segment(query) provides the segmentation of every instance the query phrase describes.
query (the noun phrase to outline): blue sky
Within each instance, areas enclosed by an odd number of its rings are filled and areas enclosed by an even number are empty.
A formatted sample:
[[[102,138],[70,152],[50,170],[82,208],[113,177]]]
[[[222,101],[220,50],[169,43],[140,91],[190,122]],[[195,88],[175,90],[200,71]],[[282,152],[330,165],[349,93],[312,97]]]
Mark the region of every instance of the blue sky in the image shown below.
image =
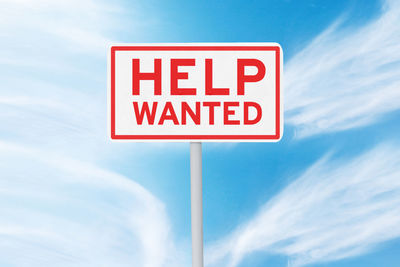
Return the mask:
[[[189,145],[185,143],[110,143],[106,130],[107,46],[116,42],[280,42],[284,52],[285,132],[280,143],[212,143],[203,145],[204,219],[206,266],[246,267],[251,266],[313,266],[317,267],[356,266],[396,266],[400,260],[400,118],[400,5],[396,0],[375,1],[126,1],[19,1],[2,0],[0,4],[0,75],[2,83],[0,96],[0,266],[190,266],[190,208]]]

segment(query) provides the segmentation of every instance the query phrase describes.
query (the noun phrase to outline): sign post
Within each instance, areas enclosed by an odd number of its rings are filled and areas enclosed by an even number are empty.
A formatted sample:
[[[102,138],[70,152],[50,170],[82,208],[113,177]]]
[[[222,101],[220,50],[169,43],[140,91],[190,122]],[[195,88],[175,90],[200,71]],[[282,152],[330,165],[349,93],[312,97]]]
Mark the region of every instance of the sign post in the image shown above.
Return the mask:
[[[217,43],[183,44],[124,44],[111,46],[109,53],[108,75],[109,79],[108,100],[108,121],[110,137],[114,141],[157,141],[161,142],[172,141],[190,142],[191,202],[192,238],[192,267],[203,267],[203,220],[202,197],[202,142],[276,142],[281,139],[283,131],[283,112],[281,83],[283,58],[281,47],[276,43]]]
[[[190,142],[190,161],[191,183],[191,219],[192,241],[192,267],[203,267],[203,212],[202,189],[202,144],[199,142]]]

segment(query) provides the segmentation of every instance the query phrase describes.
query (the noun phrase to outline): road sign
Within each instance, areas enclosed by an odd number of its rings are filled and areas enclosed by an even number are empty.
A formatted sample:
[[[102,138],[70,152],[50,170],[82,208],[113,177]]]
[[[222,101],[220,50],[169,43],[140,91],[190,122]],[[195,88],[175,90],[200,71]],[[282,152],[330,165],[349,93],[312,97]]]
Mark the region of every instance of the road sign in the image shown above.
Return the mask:
[[[148,44],[116,45],[110,47],[108,68],[109,78],[109,113],[109,131],[113,140],[148,141],[190,141],[192,248],[192,267],[203,267],[203,224],[202,201],[202,148],[201,141],[279,141],[282,135],[283,127],[281,86],[282,68],[282,51],[277,43],[218,43],[216,44]]]
[[[282,51],[277,43],[220,43],[206,44],[145,44],[113,45],[110,49],[109,72],[109,123],[112,140],[154,141],[158,140],[165,141],[279,141],[282,135],[282,98],[281,94],[282,60]]]

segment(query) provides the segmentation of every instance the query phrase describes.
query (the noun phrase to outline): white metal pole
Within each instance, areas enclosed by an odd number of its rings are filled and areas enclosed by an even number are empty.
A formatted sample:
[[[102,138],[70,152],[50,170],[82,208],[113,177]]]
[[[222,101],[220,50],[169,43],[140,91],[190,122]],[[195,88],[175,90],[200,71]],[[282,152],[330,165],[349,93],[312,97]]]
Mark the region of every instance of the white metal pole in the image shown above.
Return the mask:
[[[190,159],[191,181],[191,219],[192,241],[192,267],[203,267],[203,222],[202,179],[202,146],[201,142],[190,142]]]

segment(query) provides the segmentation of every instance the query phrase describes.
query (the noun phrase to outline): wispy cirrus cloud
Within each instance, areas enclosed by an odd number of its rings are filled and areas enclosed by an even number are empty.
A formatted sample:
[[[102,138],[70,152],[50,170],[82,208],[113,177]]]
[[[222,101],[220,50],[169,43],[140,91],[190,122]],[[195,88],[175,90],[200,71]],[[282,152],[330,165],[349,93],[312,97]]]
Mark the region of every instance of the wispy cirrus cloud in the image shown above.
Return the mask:
[[[0,265],[35,266],[142,266],[149,267],[172,266],[184,266],[185,255],[175,248],[168,217],[163,204],[144,188],[126,177],[100,168],[92,164],[74,160],[54,154],[6,142],[0,142],[0,167],[1,171],[0,202]]]
[[[271,254],[287,255],[289,259],[289,266],[301,266],[313,263],[337,260],[366,253],[379,243],[400,237],[400,160],[400,154],[399,145],[382,145],[348,161],[342,160],[334,160],[330,157],[325,157],[311,167],[302,175],[264,205],[254,217],[244,224],[238,227],[233,233],[208,247],[206,257],[209,266],[238,266],[245,257],[254,252],[261,251]]]
[[[9,48],[7,52],[13,52],[9,54],[6,53],[2,54],[2,60],[7,59],[23,54],[29,58],[33,56],[32,52],[45,54],[49,52],[49,49],[57,50],[61,53],[83,50],[86,53],[95,53],[102,52],[98,49],[104,49],[110,41],[110,29],[117,24],[119,14],[123,13],[123,9],[116,4],[113,5],[101,0],[97,1],[90,0],[85,2],[75,0],[67,1],[63,0],[59,1],[40,0],[36,1],[26,0],[18,0],[14,1],[4,0],[0,0],[1,5],[0,10],[1,16],[0,20],[1,24],[0,28],[3,39],[2,46]],[[43,48],[48,48],[44,51],[39,50]],[[25,52],[29,52],[28,56]]]
[[[163,203],[131,178],[101,168],[96,163],[108,156],[107,150],[117,150],[108,141],[106,127],[106,47],[112,37],[108,31],[125,13],[116,2],[113,6],[103,1],[0,1],[0,77],[2,81],[0,91],[0,266],[143,266],[147,267],[186,266],[184,249],[181,253],[176,247],[169,220]]]
[[[14,1],[0,0],[0,35],[2,39],[0,46],[0,77],[2,81],[0,88],[0,107],[2,111],[0,115],[0,137],[14,142],[39,146],[43,148],[62,150],[67,154],[74,148],[81,148],[80,153],[85,154],[96,147],[99,142],[106,140],[105,121],[106,72],[104,67],[96,67],[105,63],[107,45],[112,37],[107,27],[115,24],[122,12],[116,3],[112,5],[102,1],[54,1],[42,0],[36,1],[20,0]],[[87,147],[83,153],[82,145]]]
[[[296,127],[297,137],[305,137],[321,133],[334,132],[372,124],[385,114],[400,109],[400,2],[392,0],[383,2],[381,15],[364,26],[343,29],[339,28],[342,24],[339,20],[314,40],[303,50],[294,56],[285,67],[285,105],[286,111],[285,118],[286,122]]]
[[[130,16],[141,12],[132,5],[127,7],[121,2],[110,2],[99,0],[79,1],[19,0],[15,1],[0,0],[0,35],[2,39],[0,46],[0,78],[3,82],[0,86],[0,138],[22,144],[27,144],[49,150],[62,150],[64,154],[92,160],[107,157],[110,147],[107,132],[107,106],[106,101],[107,83],[106,62],[108,45],[116,41],[116,34],[125,30],[128,24],[130,32],[135,31],[135,36],[140,36],[142,27],[147,23],[145,18],[139,24],[137,16]],[[146,18],[152,20],[151,15]]]

